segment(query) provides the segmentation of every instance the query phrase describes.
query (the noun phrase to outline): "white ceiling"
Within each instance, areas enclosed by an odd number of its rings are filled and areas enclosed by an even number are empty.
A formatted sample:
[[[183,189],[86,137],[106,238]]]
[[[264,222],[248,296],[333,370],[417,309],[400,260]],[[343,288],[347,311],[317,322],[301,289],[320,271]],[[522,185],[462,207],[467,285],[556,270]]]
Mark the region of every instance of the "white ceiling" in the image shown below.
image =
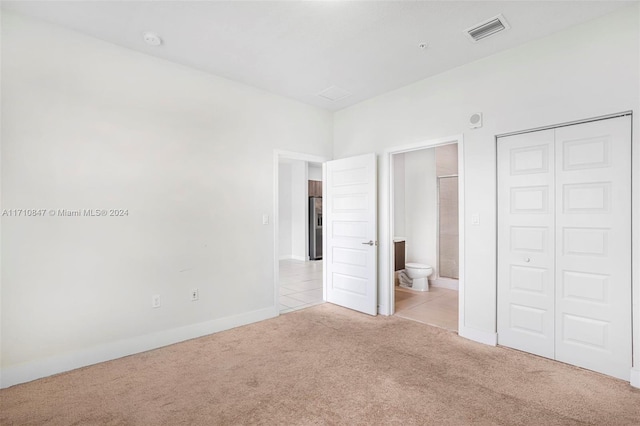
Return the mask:
[[[2,7],[64,26],[109,42],[189,66],[326,109],[337,110],[377,95],[611,12],[636,1],[450,1],[106,1],[2,1]],[[474,44],[463,34],[463,30],[500,13],[509,21],[511,29]],[[352,94],[333,102],[317,95],[333,85]],[[150,30],[159,34],[165,42],[159,48],[144,44],[142,33]],[[420,49],[419,43],[428,42],[428,49]]]

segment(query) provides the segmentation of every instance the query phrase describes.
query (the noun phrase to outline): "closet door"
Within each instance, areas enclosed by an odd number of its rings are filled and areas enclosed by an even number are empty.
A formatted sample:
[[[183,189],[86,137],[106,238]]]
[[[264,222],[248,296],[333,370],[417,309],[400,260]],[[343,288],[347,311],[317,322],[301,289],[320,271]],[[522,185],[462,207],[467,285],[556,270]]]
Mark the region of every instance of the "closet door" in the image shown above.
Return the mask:
[[[500,138],[497,145],[498,177],[498,336],[500,344],[549,358],[554,358],[554,274],[555,250],[554,225],[555,205],[554,176],[554,130],[548,130]]]
[[[555,130],[556,174],[556,244],[557,250],[556,273],[556,330],[555,359],[627,380],[631,366],[631,165],[631,129],[630,116],[617,118],[559,128]]]

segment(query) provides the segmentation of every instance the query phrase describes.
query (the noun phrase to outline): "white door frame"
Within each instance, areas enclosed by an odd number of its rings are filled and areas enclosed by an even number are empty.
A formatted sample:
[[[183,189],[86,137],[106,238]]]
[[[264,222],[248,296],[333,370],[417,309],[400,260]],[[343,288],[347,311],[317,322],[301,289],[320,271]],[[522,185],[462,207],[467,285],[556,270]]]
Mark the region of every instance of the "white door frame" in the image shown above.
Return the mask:
[[[323,188],[325,179],[324,174],[324,162],[331,160],[326,157],[319,156],[282,150],[274,150],[273,159],[273,209],[272,214],[273,232],[273,271],[274,281],[273,285],[274,291],[274,307],[279,316],[279,221],[279,165],[280,161],[285,159],[292,160],[299,160],[307,162],[319,163],[323,164]],[[305,232],[305,238],[306,242],[305,246],[308,247],[308,232]],[[323,270],[323,293],[326,283],[324,276],[324,267]],[[308,209],[308,202],[305,208]]]
[[[381,206],[379,219],[380,227],[380,268],[379,299],[380,303],[379,313],[383,315],[392,315],[395,310],[394,280],[393,245],[392,241],[393,237],[394,212],[393,205],[394,194],[393,175],[393,159],[391,155],[456,143],[458,147],[459,233],[459,310],[458,324],[459,332],[464,326],[464,308],[465,283],[464,216],[465,212],[464,205],[464,155],[463,134],[423,141],[414,144],[395,147],[385,150],[381,158],[382,162],[380,181]]]

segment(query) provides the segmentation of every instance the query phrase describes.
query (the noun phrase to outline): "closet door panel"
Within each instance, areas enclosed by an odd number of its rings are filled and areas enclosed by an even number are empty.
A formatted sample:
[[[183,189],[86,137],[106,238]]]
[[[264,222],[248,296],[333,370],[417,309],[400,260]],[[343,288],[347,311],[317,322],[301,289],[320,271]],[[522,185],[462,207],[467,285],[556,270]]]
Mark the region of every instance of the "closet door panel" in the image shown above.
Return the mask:
[[[628,380],[631,366],[631,162],[630,117],[622,117],[555,129],[556,168],[556,244],[557,250],[556,273],[556,334],[556,359],[565,362]]]
[[[500,344],[550,358],[554,357],[554,246],[555,242],[554,227],[555,196],[554,191],[554,159],[553,130],[504,137],[498,140],[498,337]]]

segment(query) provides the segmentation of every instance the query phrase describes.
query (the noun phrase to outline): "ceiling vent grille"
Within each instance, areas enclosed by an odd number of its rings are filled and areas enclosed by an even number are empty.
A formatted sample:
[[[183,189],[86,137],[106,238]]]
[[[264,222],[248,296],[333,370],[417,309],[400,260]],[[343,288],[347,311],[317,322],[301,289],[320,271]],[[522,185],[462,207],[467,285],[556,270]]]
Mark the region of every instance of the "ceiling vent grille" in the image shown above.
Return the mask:
[[[495,17],[489,19],[466,30],[465,29],[465,34],[474,42],[478,41],[502,31],[510,28],[510,26],[507,22],[503,15],[500,14]]]
[[[351,95],[351,92],[336,86],[332,86],[328,88],[317,94],[320,97],[333,102],[347,97]]]

